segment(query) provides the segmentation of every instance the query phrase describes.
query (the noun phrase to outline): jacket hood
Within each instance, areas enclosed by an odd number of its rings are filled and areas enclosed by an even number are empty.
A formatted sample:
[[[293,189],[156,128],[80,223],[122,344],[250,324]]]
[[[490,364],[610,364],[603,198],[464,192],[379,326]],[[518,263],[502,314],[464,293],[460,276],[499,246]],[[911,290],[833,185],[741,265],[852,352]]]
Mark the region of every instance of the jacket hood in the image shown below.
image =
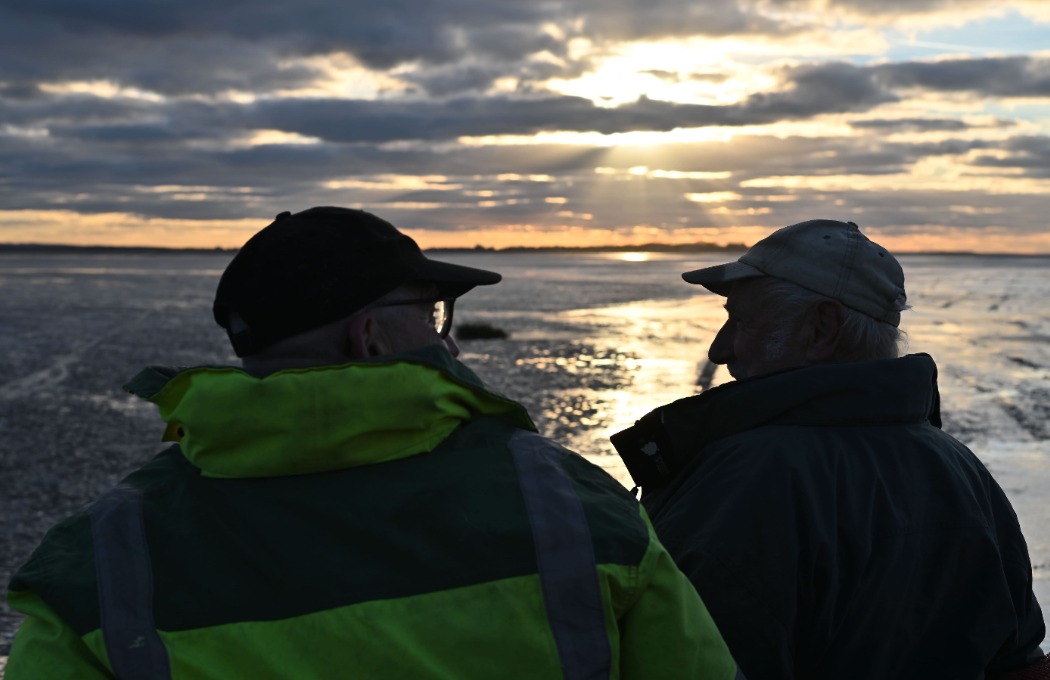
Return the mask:
[[[236,367],[207,366],[184,369],[153,366],[141,371],[124,388],[157,405],[167,426],[163,440],[178,442],[186,457],[209,477],[262,477],[303,474],[378,463],[432,450],[464,421],[479,416],[494,416],[531,431],[536,428],[522,406],[487,389],[474,373],[439,347],[429,347],[414,352],[336,366],[284,370],[259,379]]]

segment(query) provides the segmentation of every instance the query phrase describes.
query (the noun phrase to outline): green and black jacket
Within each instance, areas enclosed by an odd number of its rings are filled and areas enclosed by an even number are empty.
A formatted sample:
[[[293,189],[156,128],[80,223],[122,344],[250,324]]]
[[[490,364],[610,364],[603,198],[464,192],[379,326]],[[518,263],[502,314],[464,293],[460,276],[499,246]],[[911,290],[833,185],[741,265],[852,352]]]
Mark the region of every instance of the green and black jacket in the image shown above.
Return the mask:
[[[39,678],[497,678],[734,678],[735,665],[700,599],[659,543],[636,501],[602,470],[538,435],[522,407],[486,390],[472,373],[438,348],[379,361],[280,372],[259,380],[236,368],[147,369],[128,388],[158,405],[173,445],[86,509],[56,526],[10,583],[8,602],[27,615],[9,658],[6,679]]]

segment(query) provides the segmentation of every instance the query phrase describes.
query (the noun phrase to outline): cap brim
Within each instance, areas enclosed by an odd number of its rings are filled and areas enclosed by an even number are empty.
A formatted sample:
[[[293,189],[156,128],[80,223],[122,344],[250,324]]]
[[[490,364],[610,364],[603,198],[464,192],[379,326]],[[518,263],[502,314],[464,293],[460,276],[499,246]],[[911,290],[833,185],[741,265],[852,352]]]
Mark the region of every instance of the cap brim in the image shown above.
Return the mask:
[[[431,283],[437,286],[441,294],[456,296],[462,295],[474,287],[480,285],[492,285],[501,281],[502,276],[496,272],[424,258],[414,272],[416,280]]]
[[[760,277],[765,275],[761,270],[741,262],[736,261],[730,263],[689,271],[682,274],[682,278],[688,283],[702,285],[710,291],[722,296],[727,296],[733,282],[745,279]]]

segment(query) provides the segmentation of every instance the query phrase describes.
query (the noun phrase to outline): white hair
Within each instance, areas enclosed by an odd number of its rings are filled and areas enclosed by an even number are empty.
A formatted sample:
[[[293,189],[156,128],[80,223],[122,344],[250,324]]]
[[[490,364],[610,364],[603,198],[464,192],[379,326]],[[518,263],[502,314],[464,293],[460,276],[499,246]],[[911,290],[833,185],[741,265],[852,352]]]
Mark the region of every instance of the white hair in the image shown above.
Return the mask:
[[[897,358],[906,342],[905,334],[896,326],[873,318],[861,312],[843,305],[845,312],[844,322],[840,330],[840,342],[834,358],[835,361],[852,361]],[[755,280],[753,290],[762,307],[772,311],[780,322],[779,326],[783,328],[788,321],[796,320],[803,314],[820,302],[832,299],[785,280],[766,276]],[[903,311],[909,307],[902,303],[898,311]]]

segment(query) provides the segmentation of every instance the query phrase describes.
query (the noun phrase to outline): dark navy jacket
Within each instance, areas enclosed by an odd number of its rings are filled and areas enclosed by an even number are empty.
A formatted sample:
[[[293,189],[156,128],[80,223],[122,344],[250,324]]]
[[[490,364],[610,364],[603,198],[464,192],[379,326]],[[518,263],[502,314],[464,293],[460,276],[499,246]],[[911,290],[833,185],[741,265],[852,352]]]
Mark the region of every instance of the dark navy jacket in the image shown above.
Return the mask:
[[[941,431],[934,361],[924,354],[899,359],[808,367],[730,383],[658,409],[612,439],[643,491],[642,500],[663,542],[700,593],[747,678],[923,678],[979,678],[1038,659],[1045,625],[1031,586],[1033,568],[1015,514],[1001,488],[971,450]]]

